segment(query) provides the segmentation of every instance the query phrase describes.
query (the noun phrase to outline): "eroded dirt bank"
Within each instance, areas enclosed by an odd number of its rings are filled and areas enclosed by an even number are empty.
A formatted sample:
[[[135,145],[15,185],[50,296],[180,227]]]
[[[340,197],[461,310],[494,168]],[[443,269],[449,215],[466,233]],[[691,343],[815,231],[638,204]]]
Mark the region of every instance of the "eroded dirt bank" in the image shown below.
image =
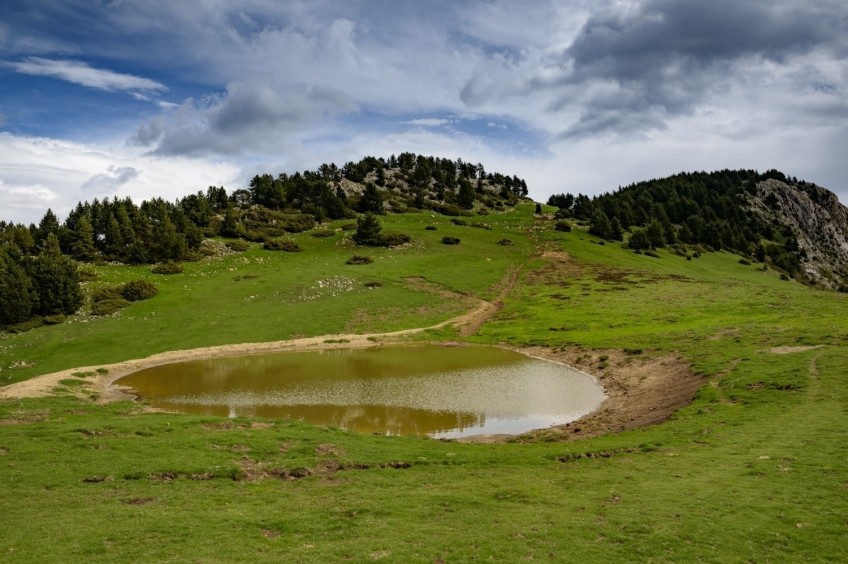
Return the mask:
[[[602,350],[586,350],[578,348],[555,350],[540,347],[519,349],[526,354],[563,363],[595,376],[603,386],[608,398],[596,411],[572,423],[532,432],[526,436],[555,435],[556,440],[576,440],[664,422],[677,410],[691,403],[697,391],[705,382],[704,377],[693,373],[687,363],[677,356],[654,356],[616,349]]]

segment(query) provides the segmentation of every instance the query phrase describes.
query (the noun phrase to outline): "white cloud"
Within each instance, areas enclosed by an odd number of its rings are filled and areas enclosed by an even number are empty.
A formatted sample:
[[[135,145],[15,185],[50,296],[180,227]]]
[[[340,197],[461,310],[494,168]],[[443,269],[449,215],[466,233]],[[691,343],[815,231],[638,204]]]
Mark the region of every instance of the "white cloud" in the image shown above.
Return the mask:
[[[140,151],[113,144],[94,145],[44,138],[20,136],[0,132],[0,207],[3,220],[26,223],[38,222],[49,206],[61,219],[80,201],[116,197],[130,197],[137,201],[158,197],[171,201],[214,185],[224,185],[230,190],[243,186],[235,184],[235,180],[243,175],[237,164],[204,159],[144,156]]]
[[[254,151],[272,153],[288,148],[294,140],[294,135],[334,115],[355,110],[356,106],[345,94],[316,86],[277,88],[261,81],[235,82],[229,85],[225,94],[198,100],[189,99],[171,113],[157,116],[140,125],[130,142],[161,155],[240,155]]]
[[[39,76],[47,76],[88,87],[110,91],[131,91],[156,92],[168,90],[163,84],[149,79],[128,74],[114,72],[109,70],[94,68],[83,62],[71,60],[56,60],[37,57],[29,57],[20,62],[6,63],[20,73]]]
[[[414,119],[402,122],[404,124],[425,127],[436,127],[446,125],[451,123],[449,119],[431,118],[421,118],[417,119]]]
[[[41,217],[51,205],[54,205],[58,198],[58,194],[52,190],[42,185],[22,185],[8,184],[0,177],[0,208],[5,210],[24,211],[31,212]],[[2,218],[7,221],[15,218]]]

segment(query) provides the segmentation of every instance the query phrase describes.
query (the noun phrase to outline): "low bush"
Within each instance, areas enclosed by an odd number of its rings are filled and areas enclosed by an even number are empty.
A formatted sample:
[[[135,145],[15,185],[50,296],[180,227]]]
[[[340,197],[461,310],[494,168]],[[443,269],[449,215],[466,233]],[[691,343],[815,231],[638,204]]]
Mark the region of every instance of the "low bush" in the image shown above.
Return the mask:
[[[355,255],[346,261],[346,264],[353,265],[361,265],[374,263],[372,257],[366,256]]]
[[[335,233],[334,231],[326,229],[316,230],[311,233],[311,236],[317,238],[325,238],[333,236]]]
[[[96,272],[88,268],[79,268],[78,271],[80,282],[89,282],[97,280],[98,276]]]
[[[455,219],[455,218],[450,221],[455,225],[460,226],[467,226],[468,222],[464,220],[460,219]]]
[[[249,249],[250,245],[246,242],[241,240],[234,240],[226,243],[226,247],[235,252],[243,252]]]
[[[263,243],[263,248],[267,250],[290,252],[299,252],[303,249],[295,242],[288,239],[273,239],[267,240]]]
[[[512,240],[508,239],[502,239],[497,242],[498,245],[505,246],[513,246],[514,244]]]
[[[442,237],[441,241],[443,244],[450,245],[456,245],[460,243],[460,239],[456,237],[444,236],[446,237]]]
[[[573,230],[569,222],[560,220],[562,221],[556,221],[555,227],[554,227],[556,231],[566,232],[570,232]]]
[[[65,315],[61,314],[57,314],[53,315],[49,315],[44,317],[44,323],[47,325],[55,325],[63,323],[66,319]]]
[[[471,212],[462,209],[454,204],[443,203],[441,204],[435,204],[431,207],[434,211],[443,215],[452,216],[472,216]]]
[[[91,314],[95,316],[101,316],[110,315],[115,313],[132,303],[123,298],[118,298],[116,299],[108,299],[96,302],[92,306]]]
[[[346,223],[341,226],[342,231],[355,231],[357,228],[357,224],[355,223]]]
[[[425,227],[425,230],[432,231],[436,231],[437,229],[436,227],[432,225],[429,225]]]
[[[150,270],[156,274],[166,275],[177,274],[182,273],[184,270],[182,264],[170,260],[156,265]]]
[[[745,266],[751,265],[751,263],[748,259],[742,258],[740,259],[739,259],[738,263],[742,265],[747,265]]]
[[[391,247],[400,246],[408,243],[411,241],[411,237],[409,235],[401,233],[391,233],[389,234],[383,234],[380,238],[382,246]]]
[[[149,299],[158,294],[158,290],[155,285],[145,280],[138,279],[128,282],[121,287],[120,294],[123,298],[131,302]]]
[[[36,316],[26,321],[8,326],[4,330],[10,333],[23,333],[42,326],[44,325],[44,317]]]
[[[110,287],[97,288],[93,291],[91,296],[93,302],[99,302],[114,299],[121,299],[121,286]]]
[[[383,283],[379,281],[370,281],[363,284],[363,285],[368,288],[378,288],[383,286]]]

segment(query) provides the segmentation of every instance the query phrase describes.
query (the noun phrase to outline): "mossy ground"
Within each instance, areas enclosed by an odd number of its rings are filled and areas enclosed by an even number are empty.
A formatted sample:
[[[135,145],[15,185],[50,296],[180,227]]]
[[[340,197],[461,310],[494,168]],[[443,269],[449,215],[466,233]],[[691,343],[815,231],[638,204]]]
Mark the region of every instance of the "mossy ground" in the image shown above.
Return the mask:
[[[146,268],[103,266],[95,284],[114,284],[141,277],[157,283],[160,294],[108,318],[77,319],[0,340],[0,378],[4,384],[72,366],[94,366],[169,350],[347,332],[385,331],[434,324],[469,307],[455,295],[492,299],[507,269],[522,266],[520,278],[500,313],[469,340],[485,343],[641,350],[643,355],[679,354],[708,379],[692,404],[661,425],[572,443],[459,444],[412,437],[369,436],[294,422],[145,413],[129,402],[100,406],[78,395],[87,374],[62,382],[55,397],[0,401],[0,502],[6,525],[0,535],[3,561],[421,561],[514,560],[603,561],[843,561],[848,559],[848,381],[847,295],[816,291],[739,262],[737,256],[715,252],[690,261],[663,251],[659,259],[631,253],[614,244],[601,245],[585,232],[558,233],[524,206],[514,213],[481,217],[492,229],[453,225],[448,218],[419,214],[383,217],[384,229],[410,233],[414,243],[406,248],[369,250],[373,265],[345,265],[355,250],[342,231],[331,237],[296,236],[303,253],[274,253],[255,248],[246,253],[187,265],[183,275],[156,276]],[[443,328],[423,338],[458,338],[457,331]],[[441,245],[442,236],[459,236],[461,245]],[[376,279],[384,284],[373,290],[362,285]]]

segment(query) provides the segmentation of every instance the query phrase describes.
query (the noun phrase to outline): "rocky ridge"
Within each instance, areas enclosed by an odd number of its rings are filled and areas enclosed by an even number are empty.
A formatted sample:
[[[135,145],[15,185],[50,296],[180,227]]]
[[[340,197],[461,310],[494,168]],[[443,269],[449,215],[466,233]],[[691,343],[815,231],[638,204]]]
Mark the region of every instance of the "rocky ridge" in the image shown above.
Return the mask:
[[[765,222],[776,224],[789,229],[797,240],[803,271],[811,282],[832,289],[848,288],[848,208],[840,203],[834,193],[817,185],[804,182],[785,182],[770,178],[757,183],[755,192],[749,196],[749,208]]]

